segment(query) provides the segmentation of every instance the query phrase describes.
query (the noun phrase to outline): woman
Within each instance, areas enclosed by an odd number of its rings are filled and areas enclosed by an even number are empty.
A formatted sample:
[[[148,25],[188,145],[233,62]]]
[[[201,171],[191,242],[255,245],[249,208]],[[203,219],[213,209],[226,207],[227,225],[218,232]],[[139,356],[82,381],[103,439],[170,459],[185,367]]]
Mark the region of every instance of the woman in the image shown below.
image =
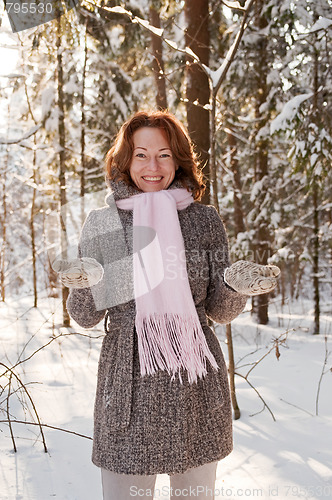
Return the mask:
[[[83,227],[79,247],[79,259],[73,263],[63,262],[57,265],[62,282],[71,288],[67,304],[69,314],[82,327],[91,328],[105,317],[105,335],[100,356],[94,418],[94,439],[92,460],[102,471],[104,500],[127,500],[132,496],[152,499],[156,475],[162,473],[170,474],[171,498],[215,498],[213,493],[217,463],[232,451],[232,419],[227,372],[219,341],[208,324],[207,317],[219,323],[229,323],[243,310],[248,296],[268,292],[274,288],[279,270],[274,266],[260,266],[242,261],[230,265],[227,239],[223,224],[215,208],[198,203],[205,188],[188,132],[170,112],[138,112],[124,124],[106,158],[106,180],[112,192],[106,197],[107,207],[91,211]]]

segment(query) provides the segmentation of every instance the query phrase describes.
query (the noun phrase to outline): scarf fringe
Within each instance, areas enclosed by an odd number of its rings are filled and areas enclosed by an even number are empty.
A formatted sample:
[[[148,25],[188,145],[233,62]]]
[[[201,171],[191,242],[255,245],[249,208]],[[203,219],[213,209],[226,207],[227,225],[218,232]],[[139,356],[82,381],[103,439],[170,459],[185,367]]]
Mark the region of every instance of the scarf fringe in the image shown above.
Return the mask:
[[[197,377],[202,378],[207,374],[206,361],[208,360],[215,369],[219,369],[218,365],[207,344],[205,336],[198,318],[192,317],[185,317],[178,314],[152,314],[147,317],[139,314],[136,315],[136,327],[138,338],[138,344],[141,374],[142,376],[154,374],[158,369],[165,370],[169,373],[172,372],[172,381],[178,372],[180,383],[183,384],[180,370],[182,368],[187,371],[188,379],[189,383],[197,382]]]

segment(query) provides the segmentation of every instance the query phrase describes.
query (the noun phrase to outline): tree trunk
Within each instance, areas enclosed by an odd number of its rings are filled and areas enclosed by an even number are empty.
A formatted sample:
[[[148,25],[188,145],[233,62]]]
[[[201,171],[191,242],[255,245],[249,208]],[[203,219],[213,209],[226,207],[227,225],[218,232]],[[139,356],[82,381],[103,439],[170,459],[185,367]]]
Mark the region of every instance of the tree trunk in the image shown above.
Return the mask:
[[[37,307],[38,298],[37,291],[37,282],[36,259],[36,253],[35,234],[35,230],[34,221],[36,213],[35,201],[36,199],[36,191],[35,187],[33,189],[30,216],[30,225],[31,247],[32,265],[33,279],[34,301],[34,307]],[[37,170],[36,163],[36,150],[34,150],[33,155],[33,182],[35,186],[37,183],[36,170]],[[34,144],[36,148],[36,137],[34,134]]]
[[[80,188],[81,222],[82,226],[85,219],[85,205],[84,201],[85,191],[85,179],[86,167],[85,144],[85,127],[86,121],[85,108],[85,92],[86,74],[87,54],[88,50],[87,45],[87,36],[88,20],[87,18],[85,29],[84,59],[83,69],[82,74],[82,82],[81,105],[81,157],[80,180]]]
[[[313,240],[313,278],[314,300],[314,334],[320,334],[320,304],[319,281],[319,218],[318,207],[319,189],[318,180],[315,174],[314,175],[312,188],[313,206],[313,214],[314,224],[313,233],[314,231]],[[319,121],[318,114],[319,116],[318,101],[317,97],[319,85],[318,68],[319,63],[317,50],[314,51],[313,86],[314,93],[313,100],[313,116]],[[315,15],[315,21],[317,21],[317,17]]]
[[[210,91],[208,79],[206,75],[198,65],[192,63],[192,58],[188,57],[188,62],[186,76],[186,97],[188,100],[186,104],[187,120],[187,124],[190,135],[196,147],[202,165],[207,187],[201,203],[210,204],[209,159],[210,140],[209,131],[209,111],[202,107],[209,103],[210,95]],[[185,7],[186,31],[185,37],[186,45],[192,49],[195,54],[199,57],[200,61],[208,66],[209,62],[209,2],[206,0],[185,0]]]
[[[318,184],[315,178],[314,180],[313,187],[313,212],[314,223],[313,254],[313,279],[314,301],[314,334],[320,334],[320,304],[319,281],[319,225],[318,202]]]
[[[216,94],[211,87],[210,94],[210,100],[211,108],[209,116],[209,128],[210,138],[209,142],[210,146],[209,163],[209,186],[210,190],[209,197],[209,201],[205,202],[212,204],[217,210],[219,214],[220,212],[219,208],[218,189],[217,177],[216,154]]]
[[[60,150],[59,153],[59,174],[60,196],[60,214],[61,246],[62,258],[67,259],[67,250],[68,246],[67,242],[66,223],[66,182],[65,173],[66,169],[65,154],[65,133],[64,110],[64,104],[63,87],[64,83],[63,78],[62,49],[61,43],[62,39],[61,26],[61,17],[58,17],[57,22],[57,37],[56,41],[57,49],[57,75],[58,107],[59,111],[58,122],[58,130]],[[63,286],[62,291],[63,326],[70,326],[70,318],[66,307],[66,303],[69,293],[68,288]]]
[[[6,257],[7,237],[7,205],[6,186],[6,182],[7,172],[9,160],[9,146],[10,145],[6,144],[6,155],[3,170],[1,175],[2,195],[2,215],[0,219],[1,233],[2,238],[0,252],[0,279],[1,297],[1,301],[5,302],[5,261]],[[7,142],[8,140],[8,135],[10,120],[10,101],[8,101],[7,128]]]
[[[236,139],[233,133],[229,132],[228,131],[227,136],[228,143],[231,149],[230,154],[230,167],[233,175],[232,178],[233,187],[234,211],[234,222],[236,235],[241,232],[245,232],[246,228],[245,227],[244,215],[242,203],[242,184],[241,179],[240,168],[239,163],[237,157],[237,146]]]
[[[241,414],[237,401],[235,387],[235,371],[234,354],[232,336],[231,324],[230,323],[226,325],[226,334],[228,351],[229,361],[228,372],[229,370],[230,389],[231,399],[234,412],[234,416],[235,420],[239,419]]]
[[[167,109],[167,103],[166,84],[164,72],[163,52],[162,45],[162,39],[155,34],[151,33],[151,46],[153,57],[152,68],[154,75],[156,86],[157,91],[156,96],[156,104],[157,108],[162,109]],[[159,10],[158,12],[152,4],[149,11],[150,23],[151,24],[159,29],[161,25],[160,20]]]
[[[255,201],[256,209],[256,216],[259,220],[256,222],[254,244],[254,257],[257,264],[267,265],[270,254],[270,237],[268,225],[268,214],[261,216],[261,203],[264,199],[268,188],[266,181],[268,174],[268,149],[269,145],[267,137],[263,137],[255,141],[255,182],[262,181],[262,190],[259,192]],[[257,82],[255,94],[255,114],[256,124],[255,138],[266,125],[267,118],[262,115],[261,106],[266,102],[268,90],[267,81],[267,76],[268,70],[266,57],[267,57],[266,47],[267,43],[266,37],[262,35],[257,43],[257,62],[255,67],[255,71],[257,76]],[[253,311],[256,315],[259,324],[268,324],[268,294],[264,294],[256,296],[253,302]],[[268,25],[267,20],[261,12],[264,4],[263,0],[258,0],[255,5],[256,10],[255,15],[255,23],[258,30],[262,30]]]

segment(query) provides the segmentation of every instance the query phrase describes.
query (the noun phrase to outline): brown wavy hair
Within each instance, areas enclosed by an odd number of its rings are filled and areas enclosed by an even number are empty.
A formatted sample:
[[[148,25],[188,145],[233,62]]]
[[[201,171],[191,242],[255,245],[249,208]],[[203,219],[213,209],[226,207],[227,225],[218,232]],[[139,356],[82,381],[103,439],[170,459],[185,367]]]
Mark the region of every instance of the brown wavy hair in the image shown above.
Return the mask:
[[[199,201],[202,197],[206,187],[203,181],[203,175],[194,147],[187,130],[181,122],[173,115],[167,111],[141,111],[136,113],[123,124],[116,137],[114,144],[107,154],[105,160],[105,164],[106,180],[123,180],[129,185],[137,187],[130,177],[130,166],[134,150],[133,135],[139,128],[146,127],[160,128],[165,132],[174,158],[175,164],[179,166],[175,173],[175,179],[180,180],[182,184],[188,191],[192,192],[194,199]]]

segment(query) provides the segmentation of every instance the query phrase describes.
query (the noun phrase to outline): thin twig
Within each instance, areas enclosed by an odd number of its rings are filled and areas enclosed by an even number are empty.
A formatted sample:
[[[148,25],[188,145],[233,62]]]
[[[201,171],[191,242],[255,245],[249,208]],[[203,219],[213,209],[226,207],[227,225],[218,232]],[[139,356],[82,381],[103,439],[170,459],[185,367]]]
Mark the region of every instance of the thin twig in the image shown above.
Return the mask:
[[[15,454],[17,451],[17,449],[13,432],[12,427],[9,409],[9,401],[11,394],[11,386],[12,374],[11,372],[9,379],[9,383],[7,399],[7,414],[9,427],[14,450]]]
[[[279,398],[280,400],[281,401],[298,409],[310,415],[310,416],[314,416],[313,414],[306,410],[296,405],[285,400],[281,398]]]
[[[328,346],[327,342],[328,338],[327,339],[327,334],[325,334],[325,340],[324,338],[325,344],[325,354],[324,361],[321,373],[318,384],[317,392],[316,397],[316,414],[318,417],[318,412],[319,396],[320,392],[321,384],[323,377],[329,370],[325,371],[325,368],[327,364],[328,358],[330,354],[330,353],[328,350]]]
[[[284,332],[277,338],[273,339],[273,345],[258,361],[254,362],[252,367],[248,371],[245,376],[235,370],[235,374],[239,376],[245,380],[248,384],[256,393],[263,403],[264,405],[262,411],[267,408],[271,415],[274,421],[276,421],[275,417],[272,411],[257,389],[253,385],[248,379],[249,375],[256,366],[275,349],[277,358],[278,360],[280,355],[279,350],[279,345],[283,345],[287,339],[287,337],[289,330]]]
[[[93,438],[76,432],[50,425],[41,423],[40,426],[64,432],[76,435],[77,436],[82,437],[86,439],[93,440]],[[29,425],[39,426],[39,423],[33,422],[24,421],[16,420],[12,420],[13,423],[17,423]],[[0,423],[8,423],[8,420],[0,420]]]
[[[235,374],[246,380],[246,381],[249,385],[256,393],[263,403],[264,404],[264,408],[266,407],[270,413],[274,421],[276,421],[275,417],[272,411],[259,392],[247,378],[243,375],[237,372],[235,372]]]
[[[37,419],[40,430],[42,437],[44,448],[45,453],[47,453],[47,448],[45,439],[43,431],[39,417],[36,407],[30,394],[23,382],[13,370],[2,363],[0,361],[0,365],[6,368],[6,373],[9,371],[16,379],[24,390],[25,394],[27,395],[29,399]]]
[[[283,333],[278,337],[279,338],[273,339],[273,345],[259,360],[255,362],[248,372],[247,371],[246,377],[248,377],[251,371],[266,357],[274,350],[280,345],[284,344],[286,342],[287,338],[288,331],[287,331]],[[284,336],[286,337],[284,338],[280,339]]]
[[[8,327],[12,326],[15,322],[19,320],[27,313],[31,310],[34,309],[32,305],[31,307],[30,307],[14,320],[13,321],[2,326],[2,329],[8,328]]]
[[[15,365],[13,365],[11,369],[13,370],[18,366],[23,363],[24,363],[29,360],[36,354],[49,345],[54,341],[62,337],[74,335],[77,335],[90,338],[91,339],[98,339],[104,336],[104,334],[95,336],[92,336],[88,334],[84,334],[79,332],[72,332],[70,333],[61,333],[58,335],[51,338],[49,342],[40,347],[30,355],[26,358],[17,362]],[[8,367],[4,373],[0,374],[0,378],[6,375],[8,370],[10,370]],[[2,365],[5,366],[7,365]]]

